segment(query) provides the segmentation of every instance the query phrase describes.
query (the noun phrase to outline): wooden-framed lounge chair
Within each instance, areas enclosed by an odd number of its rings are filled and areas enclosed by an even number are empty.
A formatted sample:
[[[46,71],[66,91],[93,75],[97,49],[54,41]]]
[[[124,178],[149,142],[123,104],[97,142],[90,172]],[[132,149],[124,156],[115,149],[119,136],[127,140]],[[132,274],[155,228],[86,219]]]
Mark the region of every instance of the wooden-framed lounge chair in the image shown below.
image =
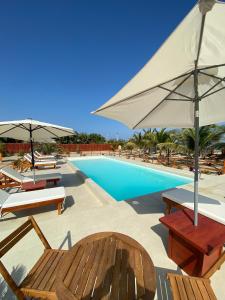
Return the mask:
[[[7,212],[12,212],[19,211],[27,209],[40,207],[49,205],[53,204],[56,205],[57,211],[60,216],[64,200],[66,196],[64,187],[56,187],[54,188],[46,189],[24,192],[10,194],[3,190],[0,190],[0,216]]]
[[[52,249],[44,235],[39,227],[35,221],[33,217],[29,217],[28,220],[3,240],[0,243],[0,258],[2,257],[15,245],[29,232],[34,229],[44,246],[44,252],[25,278],[18,286],[9,273],[1,260],[0,261],[0,272],[6,282],[10,287],[16,296],[18,300],[23,300],[27,297],[35,297],[35,299],[48,299],[50,300],[57,299],[55,289],[55,276],[56,270],[67,250],[62,250]]]
[[[36,161],[36,159],[34,165],[36,168],[43,167],[51,167],[56,168],[57,161],[55,160],[50,160]],[[28,155],[30,154],[26,154],[25,156],[24,154],[24,159],[28,161],[31,165],[32,161],[32,160],[30,156]]]
[[[41,157],[37,156],[34,152],[34,157],[36,161],[40,161],[53,160],[57,160],[53,157]]]
[[[46,160],[51,159],[55,159],[55,156],[53,155],[43,155],[39,152],[37,151],[38,150],[34,151],[34,154],[37,158],[42,160],[43,159],[48,159]]]
[[[176,189],[175,189],[162,193],[162,199],[166,205],[165,214],[169,214],[170,213],[172,208],[183,209],[185,208],[194,209],[193,192],[180,188]],[[201,214],[216,221],[225,225],[225,202],[224,202],[211,198],[201,195],[199,195],[198,200],[198,209]]]
[[[203,277],[194,277],[181,275],[174,273],[167,273],[167,277],[170,283],[171,288],[173,297],[173,300],[194,300],[192,299],[201,300],[215,300],[217,299],[213,290],[210,284],[210,278],[220,267],[225,260],[225,250],[212,267],[205,273]]]
[[[0,189],[10,187],[21,187],[24,183],[33,182],[33,176],[25,176],[20,173],[16,170],[8,166],[6,167],[5,167],[0,170],[0,174],[2,174],[2,180],[0,180]],[[48,174],[36,175],[35,178],[35,182],[38,182],[44,180],[48,183],[52,182],[56,185],[58,181],[62,179],[62,175],[59,173],[51,173],[53,174]]]
[[[34,152],[34,156],[35,162],[50,161],[56,161],[56,159],[54,158],[41,158],[37,157],[37,156]],[[31,161],[32,159],[32,157],[30,153],[27,153],[26,155]]]

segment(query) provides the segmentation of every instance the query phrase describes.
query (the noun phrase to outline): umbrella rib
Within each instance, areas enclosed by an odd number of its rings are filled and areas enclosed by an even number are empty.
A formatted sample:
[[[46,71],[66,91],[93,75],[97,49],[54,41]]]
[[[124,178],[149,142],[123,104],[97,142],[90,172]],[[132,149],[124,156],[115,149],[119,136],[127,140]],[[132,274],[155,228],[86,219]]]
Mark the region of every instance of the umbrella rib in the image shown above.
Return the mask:
[[[1,135],[2,135],[10,131],[15,129],[16,128],[20,127],[21,129],[21,124],[16,125],[14,124],[8,124],[11,125],[15,126],[1,133],[0,134]]]
[[[219,90],[218,88],[217,90],[212,92],[208,94],[203,97],[200,98],[203,99],[213,94],[225,89],[225,85],[223,88],[222,86]]]
[[[46,130],[46,131],[55,136],[55,138],[56,138],[60,137],[58,136],[45,127],[43,125],[42,129]]]
[[[196,67],[198,64],[199,59],[201,48],[203,35],[205,20],[206,15],[204,14],[202,17],[202,19],[200,33],[198,48],[197,57],[195,61]]]
[[[192,71],[190,71],[186,73],[173,78],[165,82],[155,86],[142,91],[133,95],[122,99],[115,103],[107,105],[106,107],[100,108],[97,110],[96,111],[96,112],[100,112],[101,111],[117,105],[118,104],[122,103],[126,101],[132,100],[133,98],[141,95],[152,90],[153,89],[165,84],[166,84],[175,80],[181,78],[185,76],[188,76],[185,78],[189,78],[189,74],[190,76],[192,73]]]
[[[203,72],[201,70],[198,72],[209,77],[216,78],[214,79],[222,80],[220,79],[224,80],[224,78],[219,77],[212,74],[210,74]]]
[[[43,126],[39,125],[38,126],[32,129],[32,131],[33,131],[43,128]],[[32,123],[32,125],[33,125],[33,124]]]
[[[165,97],[147,114],[134,126],[131,128],[134,129],[148,117],[153,112],[165,101],[166,101],[169,96],[177,90],[175,89],[178,89],[192,74],[191,72],[189,75],[176,86],[174,90],[173,90]]]
[[[193,99],[192,98],[188,99],[182,99],[176,98],[178,99],[174,98],[166,98],[163,100],[168,101],[178,101],[189,102],[193,102]]]
[[[223,81],[225,80],[225,76],[224,78],[222,78],[214,85],[204,93],[200,96],[200,98],[204,98],[207,97],[207,94],[218,85]]]
[[[174,94],[181,96],[192,101],[192,98],[181,93],[174,91],[173,91],[170,89],[166,88],[162,86],[159,86],[159,88],[166,90],[173,93]]]
[[[199,68],[200,73],[202,70],[212,69],[213,68],[220,67],[224,67],[225,65],[225,63],[222,64],[214,65],[213,65],[201,68]],[[205,74],[210,76],[212,75],[209,74]]]

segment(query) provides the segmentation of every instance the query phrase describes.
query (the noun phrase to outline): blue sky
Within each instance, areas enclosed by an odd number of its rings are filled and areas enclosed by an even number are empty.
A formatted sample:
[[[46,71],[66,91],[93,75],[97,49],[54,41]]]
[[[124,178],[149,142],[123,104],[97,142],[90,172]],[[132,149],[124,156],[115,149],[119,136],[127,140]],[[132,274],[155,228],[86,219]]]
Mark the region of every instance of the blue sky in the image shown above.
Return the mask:
[[[120,89],[148,60],[177,25],[194,5],[196,1],[190,0],[186,1],[174,0],[169,1],[129,0],[60,0],[43,0],[35,1],[12,0],[8,1],[1,1],[0,8],[0,120],[22,119],[27,117],[70,127],[81,132],[99,132],[108,138],[127,137],[133,133],[124,126],[117,122],[89,114],[104,103]]]

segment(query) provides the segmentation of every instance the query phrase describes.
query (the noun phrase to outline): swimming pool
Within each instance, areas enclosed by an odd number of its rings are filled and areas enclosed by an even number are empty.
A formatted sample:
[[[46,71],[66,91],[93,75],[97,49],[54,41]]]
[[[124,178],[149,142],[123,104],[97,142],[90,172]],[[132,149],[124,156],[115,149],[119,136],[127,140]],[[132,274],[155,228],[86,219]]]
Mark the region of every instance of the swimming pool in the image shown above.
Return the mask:
[[[98,158],[80,158],[71,160],[72,164],[83,172],[86,176],[90,178],[112,196],[115,200],[120,201],[129,199],[148,194],[172,188],[192,182],[192,179],[153,169],[137,165],[108,158],[96,157]]]

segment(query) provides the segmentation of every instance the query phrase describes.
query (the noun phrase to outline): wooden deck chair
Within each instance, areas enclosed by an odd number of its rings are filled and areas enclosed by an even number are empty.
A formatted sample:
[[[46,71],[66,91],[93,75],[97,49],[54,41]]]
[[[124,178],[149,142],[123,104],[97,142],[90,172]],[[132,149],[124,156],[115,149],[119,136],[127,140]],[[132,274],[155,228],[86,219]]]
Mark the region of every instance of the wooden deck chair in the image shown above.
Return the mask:
[[[40,159],[53,159],[57,158],[53,155],[43,155],[39,152],[37,150],[33,152],[35,153],[34,154],[37,159],[39,158]]]
[[[36,161],[35,159],[34,166],[35,168],[44,167],[49,167],[49,168],[51,167],[56,168],[56,164],[57,164],[56,160],[50,160]],[[32,161],[31,156],[29,154],[25,154],[27,155],[24,155],[24,159],[28,161],[30,164]]]
[[[7,166],[0,169],[0,175],[2,175],[2,180],[0,176],[0,190],[1,188],[14,187],[21,187],[23,183],[32,182],[33,182],[33,176],[25,176],[16,170],[9,166]],[[44,180],[48,182],[46,183],[52,182],[56,185],[58,181],[62,180],[62,175],[59,173],[50,173],[46,174],[40,174],[35,176],[35,180],[36,182]]]
[[[217,299],[213,290],[210,284],[210,278],[220,267],[225,260],[225,250],[222,254],[212,267],[205,273],[203,277],[194,277],[181,275],[173,273],[168,273],[167,276],[169,280],[172,292],[173,298],[175,300],[184,300],[182,299],[191,300],[195,299],[200,300],[215,300]]]
[[[21,284],[17,285],[6,268],[0,260],[0,272],[6,282],[17,297],[18,300],[24,300],[28,297],[32,297],[40,299],[48,299],[50,300],[57,299],[55,291],[55,275],[57,267],[61,261],[67,250],[60,250],[52,249],[49,244],[47,240],[39,227],[35,221],[33,217],[29,217],[27,221],[8,236],[0,242],[0,259],[18,242],[30,231],[34,229],[43,244],[45,248],[43,253],[25,278]]]

